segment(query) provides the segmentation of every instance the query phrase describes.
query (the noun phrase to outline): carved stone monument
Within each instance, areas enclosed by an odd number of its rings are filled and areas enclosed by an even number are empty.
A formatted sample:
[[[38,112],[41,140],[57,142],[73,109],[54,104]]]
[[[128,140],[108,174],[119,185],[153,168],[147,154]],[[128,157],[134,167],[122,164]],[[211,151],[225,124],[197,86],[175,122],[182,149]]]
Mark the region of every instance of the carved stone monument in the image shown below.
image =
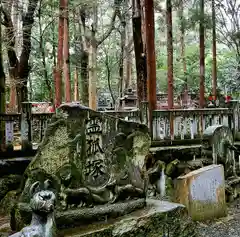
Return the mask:
[[[144,167],[145,158],[149,151],[151,141],[146,125],[125,121],[99,112],[93,111],[76,103],[62,105],[57,115],[47,127],[43,141],[36,156],[27,169],[25,173],[21,192],[18,203],[12,212],[12,228],[19,230],[24,224],[28,224],[30,220],[30,212],[28,206],[30,199],[29,191],[33,183],[37,181],[42,182],[47,179],[51,180],[54,192],[58,194],[56,209],[57,214],[56,219],[58,227],[61,228],[65,225],[75,225],[80,222],[91,219],[98,220],[102,218],[114,217],[128,213],[145,205],[146,187],[146,173]]]
[[[227,211],[226,207],[225,194],[225,188],[224,169],[222,165],[210,165],[191,172],[186,175],[177,178],[176,187],[176,201],[186,206],[191,217],[195,220],[204,220],[216,218],[225,216]]]

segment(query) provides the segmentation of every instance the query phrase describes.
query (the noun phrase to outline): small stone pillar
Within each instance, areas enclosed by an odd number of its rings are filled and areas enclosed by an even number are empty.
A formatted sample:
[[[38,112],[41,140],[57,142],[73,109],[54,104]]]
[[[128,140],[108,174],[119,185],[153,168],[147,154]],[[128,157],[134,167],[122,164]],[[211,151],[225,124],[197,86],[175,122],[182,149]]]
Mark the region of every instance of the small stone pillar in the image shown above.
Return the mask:
[[[193,220],[201,221],[199,220],[207,220],[222,217],[226,215],[227,211],[225,197],[225,188],[224,169],[222,165],[210,165],[191,172],[183,176],[178,177],[175,184],[175,194],[176,202],[180,203],[186,206],[188,210],[189,214]]]
[[[22,151],[32,150],[32,130],[31,126],[32,108],[32,104],[28,102],[23,102],[22,105],[21,122],[21,139]]]
[[[144,125],[148,125],[148,102],[146,101],[142,102],[140,104],[140,117],[141,123],[146,124]]]

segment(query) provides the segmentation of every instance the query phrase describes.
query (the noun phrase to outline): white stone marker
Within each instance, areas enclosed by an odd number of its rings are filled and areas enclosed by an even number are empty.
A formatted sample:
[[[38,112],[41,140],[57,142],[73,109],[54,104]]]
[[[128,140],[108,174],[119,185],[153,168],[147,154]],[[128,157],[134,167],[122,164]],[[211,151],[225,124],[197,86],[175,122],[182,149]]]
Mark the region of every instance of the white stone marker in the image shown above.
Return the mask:
[[[222,165],[210,165],[191,172],[183,176],[178,177],[175,184],[175,197],[177,202],[183,204],[187,207],[189,214],[193,220],[206,220],[225,216],[227,212],[225,196],[225,188],[224,169]]]

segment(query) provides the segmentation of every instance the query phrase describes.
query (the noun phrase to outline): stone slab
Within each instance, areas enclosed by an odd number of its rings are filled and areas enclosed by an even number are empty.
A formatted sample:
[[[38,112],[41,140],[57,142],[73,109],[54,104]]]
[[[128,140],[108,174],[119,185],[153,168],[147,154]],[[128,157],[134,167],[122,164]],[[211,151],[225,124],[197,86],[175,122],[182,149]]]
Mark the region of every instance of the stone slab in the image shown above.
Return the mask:
[[[70,228],[66,228],[58,231],[57,236],[60,237],[128,237],[134,236],[135,237],[145,237],[143,236],[152,237],[164,236],[181,237],[194,237],[198,236],[196,232],[196,223],[191,220],[187,215],[186,208],[180,204],[151,199],[147,199],[145,208],[139,208],[133,212],[117,218],[107,218],[101,221],[85,223],[79,223],[78,227]],[[0,228],[0,237],[6,237],[11,233],[12,233],[9,228]],[[59,218],[59,212],[56,216],[57,222]],[[99,212],[102,212],[101,208],[98,206]],[[114,204],[115,206],[119,204]]]
[[[151,237],[164,236],[168,236],[181,237],[186,236],[191,237],[196,236],[195,229],[195,224],[190,219],[186,217],[186,210],[183,205],[179,204],[156,200],[152,200],[148,199],[146,207],[142,209],[120,218],[113,220],[108,220],[104,222],[96,224],[92,224],[88,226],[83,226],[79,228],[69,229],[60,232],[58,236],[61,237],[118,237],[128,237],[132,236],[139,237],[147,236]]]
[[[56,218],[56,224],[58,229],[62,229],[66,228],[79,226],[93,222],[100,222],[103,220],[116,218],[130,213],[136,210],[140,210],[146,206],[146,202],[145,199],[140,199],[136,200],[131,200],[120,203],[101,205],[95,207],[89,208],[80,208],[63,211],[56,210],[55,214]],[[12,215],[11,222],[11,227],[15,230],[20,230],[25,226],[30,224],[31,220],[31,215],[32,217],[31,210],[29,204],[23,203],[18,203],[14,209],[15,215]]]
[[[222,217],[226,215],[227,211],[225,196],[225,190],[224,167],[221,165],[210,165],[191,172],[183,176],[178,177],[175,183],[175,196],[176,202],[180,203],[186,206],[188,210],[190,216],[195,220],[205,220],[217,218]]]

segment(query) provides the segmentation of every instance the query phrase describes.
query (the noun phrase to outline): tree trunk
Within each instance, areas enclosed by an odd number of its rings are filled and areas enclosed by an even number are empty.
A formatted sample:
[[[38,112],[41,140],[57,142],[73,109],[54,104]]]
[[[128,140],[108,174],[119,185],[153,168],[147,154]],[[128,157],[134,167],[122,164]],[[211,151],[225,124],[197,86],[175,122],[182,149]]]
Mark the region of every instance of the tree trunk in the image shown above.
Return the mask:
[[[79,101],[79,92],[78,87],[79,89],[78,78],[78,72],[77,67],[75,67],[74,76],[74,101]]]
[[[15,68],[9,68],[10,89],[10,96],[9,107],[9,111],[14,112],[16,112],[17,101],[16,94],[16,81]],[[13,24],[15,27],[15,34],[19,37],[20,30],[19,27],[19,21],[20,21],[19,17],[19,13],[18,8],[19,2],[20,1],[16,0],[11,7],[13,9],[11,9]],[[19,55],[19,49],[20,45],[19,44],[18,45],[19,41],[16,36],[15,43],[15,50],[17,55]]]
[[[0,113],[5,113],[5,107],[6,103],[5,96],[5,76],[3,67],[2,54],[2,39],[1,34],[2,36],[1,27],[1,23],[0,25]],[[4,148],[5,142],[5,122],[1,121],[0,122],[0,150],[1,152]],[[1,12],[0,15],[1,17]]]
[[[212,80],[213,92],[212,90],[213,96],[215,96],[216,98],[217,92],[217,67],[216,50],[216,22],[215,5],[215,0],[212,0],[212,24],[213,22],[212,29],[212,54],[213,58],[212,71]]]
[[[166,18],[167,22],[167,43],[168,61],[168,109],[173,109],[174,105],[173,96],[173,47],[172,28],[172,5],[171,0],[167,0],[166,4],[167,8],[167,14]]]
[[[148,121],[149,121],[150,134],[152,134],[152,111],[157,108],[156,107],[156,66],[155,45],[154,41],[155,37],[155,30],[154,11],[153,0],[145,0],[145,16],[146,34],[146,42],[147,62],[147,83],[148,81],[147,87],[148,91],[147,91],[149,107],[149,117]]]
[[[126,68],[125,88],[126,89],[131,88],[132,86],[132,46],[133,42],[132,38],[131,23],[131,18],[129,14],[127,12],[127,18],[126,31],[127,41],[125,49],[126,53],[126,58],[125,62]]]
[[[42,26],[41,21],[41,14],[42,16],[41,8],[42,10],[41,2],[39,7],[38,14],[39,32],[40,36],[39,43],[39,47],[42,60],[43,72],[43,74],[48,91],[48,97],[49,101],[53,104],[54,103],[53,96],[52,88],[51,83],[49,80],[48,75],[48,70],[46,64],[46,59],[44,43],[43,34]]]
[[[183,70],[185,74],[187,70],[185,55],[185,28],[186,26],[184,25],[183,12],[184,11],[183,8],[183,0],[180,0],[179,5],[179,11],[180,27],[180,37],[181,53],[181,57],[183,66]]]
[[[71,86],[70,74],[70,70],[69,51],[69,23],[68,4],[68,0],[64,0],[64,33],[63,52],[63,68],[65,83],[65,102],[71,102]]]
[[[81,73],[80,71],[81,77],[81,100],[84,105],[87,106],[89,105],[89,94],[88,90],[89,84],[88,78],[89,78],[88,70],[89,56],[88,52],[84,50],[81,54]]]
[[[112,101],[113,101],[113,105],[112,105],[114,108],[116,103],[115,100],[111,86],[111,79],[110,81],[111,77],[111,70],[109,64],[109,59],[107,54],[106,53],[105,62],[107,73],[108,88],[111,95]]]
[[[16,87],[17,95],[18,107],[18,111],[21,112],[22,108],[22,102],[27,101],[28,99],[27,82],[30,70],[29,61],[30,54],[31,50],[31,34],[32,28],[34,21],[34,13],[38,3],[38,0],[31,0],[28,5],[26,13],[22,16],[22,49],[19,61],[16,52],[14,49],[15,45],[15,31],[11,17],[10,12],[5,9],[1,9],[4,16],[4,20],[2,23],[6,28],[6,33],[8,45],[7,50],[10,67],[15,70],[17,81]]]
[[[94,4],[93,9],[93,21],[91,33],[90,47],[89,52],[89,108],[93,110],[97,110],[97,94],[96,96],[97,90],[97,84],[96,86],[97,80],[97,73],[96,69],[97,63],[97,44],[96,39],[97,19],[97,5]]]
[[[143,47],[143,51],[146,55],[146,32],[145,17],[145,11],[144,0],[140,0],[141,8],[141,21],[142,33]]]
[[[200,24],[199,29],[200,43],[200,99],[199,104],[200,108],[203,108],[205,103],[205,98],[204,96],[205,90],[204,86],[205,87],[204,83],[205,79],[205,44],[204,39],[205,41],[204,32],[205,32],[204,27],[204,0],[200,0]]]
[[[147,99],[147,95],[146,91],[147,85],[146,87],[147,82],[146,71],[147,71],[146,66],[146,56],[144,53],[142,35],[142,30],[141,13],[141,9],[140,0],[133,0],[132,4],[133,6],[133,15],[132,19],[133,23],[133,39],[134,43],[135,59],[136,63],[137,79],[137,91],[138,107],[142,101],[146,101]]]
[[[74,101],[79,101],[79,88],[78,73],[78,69],[77,64],[78,66],[78,59],[76,63],[75,63],[74,80]],[[79,37],[77,35],[80,33],[76,31],[78,30],[77,29],[76,25],[77,23],[76,12],[74,9],[73,13],[74,23],[73,22],[74,37],[75,41],[74,45],[75,53],[76,54],[79,52],[77,46],[78,43],[79,45]]]
[[[124,63],[126,60],[126,15],[125,10],[122,15],[121,13],[121,37],[121,50],[119,66],[119,97],[121,98],[123,96],[124,88],[124,65],[125,67]],[[126,4],[125,1],[124,4]]]
[[[85,106],[89,106],[89,94],[88,90],[89,84],[88,78],[89,78],[88,68],[89,58],[88,48],[85,35],[86,14],[86,10],[84,8],[80,8],[78,12],[78,16],[79,22],[78,27],[79,35],[81,36],[80,45],[81,50],[80,57],[80,67],[81,65],[80,73],[81,77],[80,84],[80,90],[81,88],[80,95],[81,101]]]
[[[63,47],[64,29],[64,20],[63,16],[64,0],[60,0],[59,3],[59,16],[58,35],[58,43],[57,62],[57,66],[55,72],[55,106],[56,108],[60,106],[62,102],[62,76],[63,58]]]

